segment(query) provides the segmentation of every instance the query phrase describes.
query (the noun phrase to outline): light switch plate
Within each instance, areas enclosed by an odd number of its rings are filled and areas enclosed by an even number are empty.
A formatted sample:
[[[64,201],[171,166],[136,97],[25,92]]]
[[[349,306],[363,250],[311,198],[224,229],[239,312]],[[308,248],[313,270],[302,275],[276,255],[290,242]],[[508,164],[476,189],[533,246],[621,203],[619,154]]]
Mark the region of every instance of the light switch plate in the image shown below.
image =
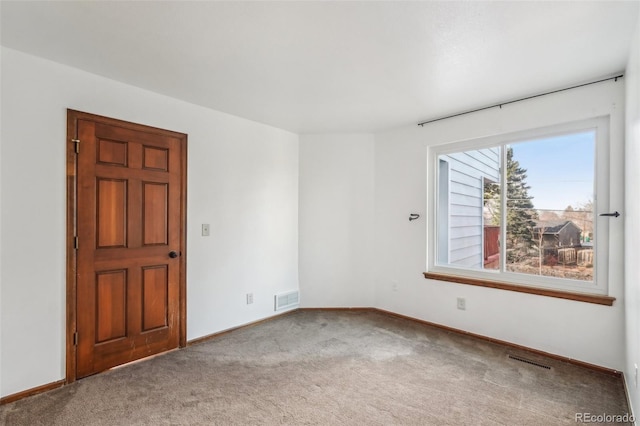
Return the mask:
[[[210,225],[208,224],[202,224],[202,236],[209,236],[210,234]]]

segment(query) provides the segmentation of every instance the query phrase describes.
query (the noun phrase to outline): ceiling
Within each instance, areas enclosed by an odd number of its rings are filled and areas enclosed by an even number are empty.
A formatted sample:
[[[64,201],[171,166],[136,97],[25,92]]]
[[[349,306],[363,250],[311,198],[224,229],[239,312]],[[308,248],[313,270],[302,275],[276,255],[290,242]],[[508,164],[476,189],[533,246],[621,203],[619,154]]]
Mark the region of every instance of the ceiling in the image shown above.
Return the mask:
[[[638,13],[638,2],[380,2],[303,2],[131,1],[119,2],[1,1],[1,40],[2,45],[182,100],[299,133],[354,132],[374,132],[487,105],[607,77],[624,70]]]

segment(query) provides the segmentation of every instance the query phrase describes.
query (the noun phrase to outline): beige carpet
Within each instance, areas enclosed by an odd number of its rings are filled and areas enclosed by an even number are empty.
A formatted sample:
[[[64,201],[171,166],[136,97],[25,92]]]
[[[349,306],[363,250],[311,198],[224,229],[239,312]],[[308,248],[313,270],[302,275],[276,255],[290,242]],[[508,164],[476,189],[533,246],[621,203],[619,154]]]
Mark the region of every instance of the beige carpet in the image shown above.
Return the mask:
[[[81,380],[71,385],[0,407],[0,424],[12,425],[418,425],[546,425],[575,424],[575,413],[618,415],[628,413],[621,379],[571,365],[503,347],[375,312],[299,311],[255,326],[238,330],[207,342]],[[509,353],[548,365],[549,369],[510,359]]]

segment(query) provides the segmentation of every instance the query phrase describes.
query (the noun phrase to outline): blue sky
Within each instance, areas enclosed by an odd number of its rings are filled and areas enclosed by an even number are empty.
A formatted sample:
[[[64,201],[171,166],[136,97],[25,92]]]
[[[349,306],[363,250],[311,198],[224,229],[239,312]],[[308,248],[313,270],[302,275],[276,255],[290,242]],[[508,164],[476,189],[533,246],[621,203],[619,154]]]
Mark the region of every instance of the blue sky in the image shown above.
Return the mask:
[[[533,204],[536,209],[549,209],[562,211],[569,205],[576,206],[584,204],[593,199],[595,147],[595,133],[591,131],[534,140],[510,145],[514,153],[513,158],[518,161],[521,167],[527,170],[526,182],[530,186],[529,195],[534,197]]]

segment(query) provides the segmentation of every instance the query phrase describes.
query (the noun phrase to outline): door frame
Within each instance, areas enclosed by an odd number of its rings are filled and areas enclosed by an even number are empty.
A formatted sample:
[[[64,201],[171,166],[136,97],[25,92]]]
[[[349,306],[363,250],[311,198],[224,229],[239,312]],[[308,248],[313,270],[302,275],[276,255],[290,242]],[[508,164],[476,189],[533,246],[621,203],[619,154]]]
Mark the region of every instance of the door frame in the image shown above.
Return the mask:
[[[76,152],[77,122],[82,119],[133,130],[173,137],[180,141],[181,151],[180,155],[181,171],[180,231],[179,286],[179,347],[186,347],[186,270],[187,250],[186,239],[187,179],[187,134],[175,132],[74,110],[67,108],[66,166],[67,186],[66,260],[66,383],[71,383],[76,380],[77,354],[76,336],[77,326],[77,254],[75,246],[75,238],[77,234],[77,169],[78,165]],[[81,150],[81,140],[79,144]]]

